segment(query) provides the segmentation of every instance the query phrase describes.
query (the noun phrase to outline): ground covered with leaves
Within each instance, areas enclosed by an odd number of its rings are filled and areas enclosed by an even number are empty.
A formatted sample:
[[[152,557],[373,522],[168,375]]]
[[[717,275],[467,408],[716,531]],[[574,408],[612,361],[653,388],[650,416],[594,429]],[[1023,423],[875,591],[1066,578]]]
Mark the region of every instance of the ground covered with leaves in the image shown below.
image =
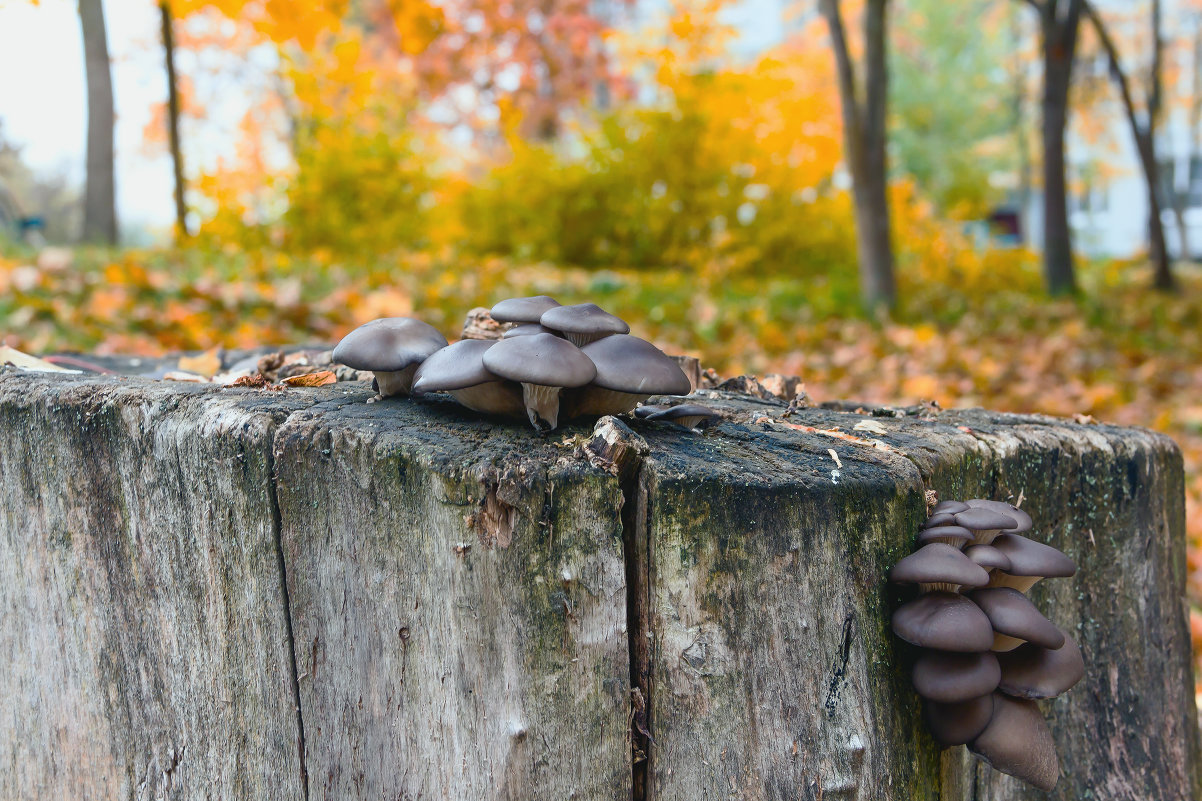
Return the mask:
[[[433,323],[453,339],[462,326],[464,311],[509,296],[546,293],[566,303],[594,300],[631,322],[634,333],[651,339],[668,351],[695,355],[723,375],[772,372],[800,375],[811,397],[897,404],[935,401],[944,406],[983,406],[1007,411],[1089,416],[1101,421],[1149,427],[1172,435],[1183,449],[1186,465],[1191,617],[1196,652],[1202,653],[1202,270],[1183,267],[1181,294],[1171,297],[1151,292],[1145,271],[1119,262],[1085,268],[1081,299],[1050,301],[1042,295],[1036,261],[1017,251],[998,258],[933,252],[900,267],[904,305],[891,320],[865,318],[856,309],[855,277],[806,274],[764,276],[736,266],[616,270],[589,270],[427,254],[402,254],[365,264],[263,251],[189,250],[9,252],[0,256],[0,342],[31,353],[70,350],[154,355],[168,351],[332,342],[363,321],[383,316],[412,315]]]

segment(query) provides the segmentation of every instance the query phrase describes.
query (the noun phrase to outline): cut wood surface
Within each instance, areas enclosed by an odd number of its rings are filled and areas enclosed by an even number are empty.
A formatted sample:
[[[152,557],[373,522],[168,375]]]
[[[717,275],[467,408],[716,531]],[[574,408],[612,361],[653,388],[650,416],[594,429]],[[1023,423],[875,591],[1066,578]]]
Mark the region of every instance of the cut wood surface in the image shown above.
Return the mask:
[[[449,402],[395,399],[367,406],[370,390],[357,383],[274,392],[110,377],[0,372],[0,650],[0,798],[557,799],[1193,799],[1202,792],[1185,601],[1183,481],[1181,457],[1170,439],[1142,430],[976,411],[827,408],[790,410],[776,401],[711,391],[698,394],[727,418],[705,435],[642,420],[567,427],[543,436],[520,424],[475,417]],[[1022,498],[1039,538],[1069,553],[1081,567],[1075,578],[1037,584],[1030,594],[1046,615],[1077,638],[1087,661],[1086,679],[1047,709],[1064,774],[1051,795],[1028,789],[955,748],[941,754],[924,730],[907,672],[914,653],[888,631],[889,615],[908,596],[885,581],[889,566],[910,550],[930,492],[950,497]]]

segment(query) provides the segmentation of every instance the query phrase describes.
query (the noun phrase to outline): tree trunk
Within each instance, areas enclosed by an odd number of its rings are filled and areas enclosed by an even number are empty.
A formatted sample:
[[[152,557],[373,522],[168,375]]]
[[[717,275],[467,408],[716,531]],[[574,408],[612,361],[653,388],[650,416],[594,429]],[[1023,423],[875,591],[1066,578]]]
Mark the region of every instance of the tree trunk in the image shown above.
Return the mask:
[[[180,132],[180,105],[174,55],[175,54],[172,16],[168,1],[163,0],[159,3],[161,22],[161,34],[164,48],[165,64],[168,88],[168,100],[167,113],[170,152],[173,166],[174,184],[174,196],[177,236],[183,238],[188,235],[187,220],[187,211],[185,203],[185,184]]]
[[[1065,151],[1065,133],[1067,125],[1072,71],[1074,61],[1081,0],[1068,0],[1068,10],[1063,19],[1058,16],[1056,3],[1048,0],[1041,19],[1044,59],[1043,129],[1044,215],[1044,263],[1045,283],[1049,293],[1055,295],[1074,293],[1077,289],[1073,259],[1072,241],[1068,218],[1068,196]]]
[[[887,157],[887,104],[888,86],[887,53],[887,0],[869,0],[864,11],[865,45],[865,80],[862,89],[858,85],[838,0],[821,0],[820,9],[827,21],[839,80],[844,136],[845,159],[852,176],[860,286],[862,302],[867,309],[891,308],[897,303],[889,215]]]
[[[83,241],[115,244],[117,240],[117,221],[116,217],[113,137],[114,121],[114,105],[110,64],[103,12],[102,0],[79,0],[78,5],[84,47],[88,104],[87,163],[83,232]]]
[[[707,390],[702,396],[727,419],[705,435],[644,421],[568,427],[547,438],[520,425],[480,418],[438,398],[365,404],[371,391],[355,383],[277,393],[109,377],[34,375],[0,373],[0,650],[8,656],[0,678],[0,796],[11,799],[113,797],[207,798],[668,799],[1078,799],[1104,792],[1106,799],[1186,801],[1202,792],[1185,595],[1183,461],[1171,440],[1146,431],[983,412],[804,409],[787,414],[783,403]],[[931,489],[945,498],[1023,496],[1039,537],[1069,553],[1081,567],[1076,577],[1037,584],[1033,600],[1078,640],[1090,666],[1084,681],[1048,708],[1064,774],[1051,796],[1024,787],[955,749],[941,754],[924,730],[907,672],[914,653],[889,632],[889,617],[904,595],[886,583],[889,566],[910,550]]]

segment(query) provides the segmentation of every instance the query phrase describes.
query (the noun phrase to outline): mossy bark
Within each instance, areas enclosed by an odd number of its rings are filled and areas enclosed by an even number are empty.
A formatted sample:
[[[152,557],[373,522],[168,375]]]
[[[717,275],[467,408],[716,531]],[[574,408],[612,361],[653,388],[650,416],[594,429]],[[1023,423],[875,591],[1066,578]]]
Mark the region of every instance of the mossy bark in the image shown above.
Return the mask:
[[[906,671],[913,654],[889,633],[888,617],[905,596],[884,581],[889,566],[909,550],[930,489],[945,497],[1018,497],[1036,520],[1035,535],[1066,551],[1081,567],[1075,579],[1041,582],[1031,594],[1048,616],[1077,637],[1089,666],[1084,682],[1047,708],[1065,774],[1051,798],[1190,799],[1202,791],[1184,596],[1183,478],[1180,455],[1169,439],[1145,431],[979,412],[800,410],[741,396],[707,393],[727,420],[705,436],[639,420],[609,432],[634,441],[626,450],[592,446],[581,426],[541,436],[523,425],[480,418],[447,402],[394,399],[368,406],[369,389],[347,385],[276,393],[124,379],[2,374],[0,380],[0,648],[13,657],[0,676],[0,796],[7,798],[410,798],[893,799],[1046,798],[953,749],[941,755],[923,730]]]

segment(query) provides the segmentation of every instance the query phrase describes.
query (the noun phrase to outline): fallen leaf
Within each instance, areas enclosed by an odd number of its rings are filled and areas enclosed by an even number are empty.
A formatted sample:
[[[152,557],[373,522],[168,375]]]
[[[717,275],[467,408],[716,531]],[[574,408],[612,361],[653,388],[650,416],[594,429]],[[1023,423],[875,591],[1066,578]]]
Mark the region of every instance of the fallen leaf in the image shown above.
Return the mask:
[[[853,428],[853,430],[866,431],[883,436],[889,432],[882,424],[875,420],[869,419],[858,423]]]
[[[218,348],[214,348],[194,356],[183,356],[178,359],[178,370],[210,378],[221,369],[221,361]]]
[[[197,383],[209,383],[209,379],[204,376],[189,372],[183,371],[169,371],[163,375],[163,380],[174,381]]]
[[[282,383],[291,387],[315,387],[328,385],[337,383],[337,379],[334,372],[327,370],[295,376],[283,379]]]
[[[22,352],[7,346],[0,346],[0,365],[9,364],[23,370],[46,372],[70,373],[77,374],[82,371],[68,369]]]

